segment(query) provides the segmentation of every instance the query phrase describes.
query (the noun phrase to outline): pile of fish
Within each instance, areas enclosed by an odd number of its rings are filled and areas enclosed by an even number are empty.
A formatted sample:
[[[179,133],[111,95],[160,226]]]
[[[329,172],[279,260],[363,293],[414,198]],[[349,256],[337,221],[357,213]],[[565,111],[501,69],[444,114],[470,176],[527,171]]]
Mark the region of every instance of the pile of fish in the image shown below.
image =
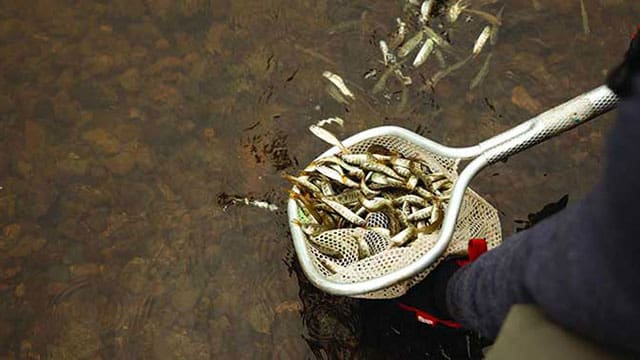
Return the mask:
[[[379,235],[378,244],[373,244],[365,238],[348,239],[357,242],[359,259],[370,256],[379,251],[372,251],[372,247],[380,248],[380,238],[387,248],[410,245],[420,233],[429,234],[439,230],[444,216],[444,212],[452,190],[452,182],[441,172],[436,171],[417,159],[406,158],[381,146],[373,145],[363,153],[353,153],[347,148],[329,131],[317,125],[313,125],[309,128],[315,135],[339,148],[338,154],[313,160],[298,176],[283,175],[297,188],[289,194],[298,203],[298,219],[293,221],[308,235],[308,240],[326,255],[340,257],[339,250],[329,242],[321,241],[323,233],[346,228],[361,228],[374,231]]]
[[[434,0],[426,0],[422,2],[409,0],[405,13],[415,19],[414,24],[409,25],[401,18],[396,19],[397,29],[391,36],[388,42],[384,40],[379,40],[379,46],[382,53],[382,61],[387,68],[373,88],[373,94],[382,91],[388,78],[393,74],[403,85],[407,86],[413,84],[413,78],[402,73],[402,68],[411,53],[418,49],[412,63],[413,68],[417,68],[424,64],[432,54],[437,60],[441,69],[425,81],[424,87],[433,87],[441,80],[453,72],[458,70],[470,61],[477,57],[488,42],[495,46],[497,42],[498,31],[502,23],[502,14],[504,7],[495,15],[481,10],[471,9],[468,2],[464,0],[457,0],[446,8],[445,2]],[[479,18],[486,22],[486,26],[482,30],[474,44],[469,55],[461,58],[459,49],[455,49],[447,39],[453,30],[453,24],[457,22],[462,14],[466,14],[467,21],[471,21],[472,17]],[[490,54],[470,84],[470,88],[476,87],[487,74],[491,58]],[[436,13],[443,15],[446,21],[436,22],[434,17]],[[447,65],[445,54],[457,62]],[[409,37],[408,31],[411,26],[418,30]],[[373,72],[365,74],[365,78],[373,77]]]

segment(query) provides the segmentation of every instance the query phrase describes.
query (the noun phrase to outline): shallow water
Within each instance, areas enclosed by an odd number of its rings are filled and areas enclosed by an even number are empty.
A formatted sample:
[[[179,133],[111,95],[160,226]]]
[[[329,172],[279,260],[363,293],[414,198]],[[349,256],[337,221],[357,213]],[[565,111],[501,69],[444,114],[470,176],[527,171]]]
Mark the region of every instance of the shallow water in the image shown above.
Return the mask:
[[[308,132],[306,127],[323,117],[341,116],[346,122],[342,137],[383,123],[406,127],[445,144],[469,146],[601,83],[606,73],[622,57],[640,9],[640,2],[627,0],[585,0],[591,33],[584,35],[579,0],[472,1],[476,8],[495,13],[506,3],[498,44],[430,89],[419,91],[419,83],[438,70],[436,61],[405,73],[415,79],[402,106],[402,86],[392,79],[383,93],[371,93],[376,80],[362,78],[369,69],[383,70],[378,44],[395,29],[395,18],[403,15],[404,1],[350,1],[100,0],[88,1],[52,0],[0,1],[0,229],[0,358],[167,358],[301,359],[306,358],[476,358],[484,342],[472,333],[442,334],[411,326],[390,329],[377,304],[327,296],[310,286],[300,273],[291,247],[285,211],[272,212],[245,206],[226,205],[225,196],[249,196],[285,207],[287,185],[279,174],[296,171],[327,147]],[[598,178],[606,132],[614,117],[612,113],[482,172],[471,185],[500,211],[504,235],[511,234],[528,215],[568,194],[571,202],[585,195]],[[356,94],[356,101],[346,106],[328,96],[321,73],[326,69],[341,75]],[[470,50],[484,23],[475,17],[460,20],[450,39],[455,48]],[[468,86],[489,52],[493,54],[488,77],[473,91]]]

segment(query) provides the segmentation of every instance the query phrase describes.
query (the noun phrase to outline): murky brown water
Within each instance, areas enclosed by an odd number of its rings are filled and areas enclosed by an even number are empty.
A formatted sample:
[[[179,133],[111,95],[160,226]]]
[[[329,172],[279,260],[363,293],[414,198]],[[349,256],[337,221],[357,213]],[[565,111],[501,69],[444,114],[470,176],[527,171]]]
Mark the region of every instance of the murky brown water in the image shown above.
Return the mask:
[[[371,94],[375,80],[362,78],[369,69],[383,70],[377,43],[395,29],[395,18],[402,15],[404,1],[357,1],[93,0],[0,1],[0,271],[0,357],[68,359],[155,358],[299,359],[316,357],[409,358],[479,357],[477,339],[467,333],[450,341],[437,334],[424,333],[428,349],[418,354],[408,342],[394,342],[362,328],[377,314],[364,312],[356,301],[325,296],[309,286],[297,272],[284,212],[218,204],[220,194],[250,196],[284,205],[286,185],[280,177],[281,171],[294,172],[327,147],[308,133],[306,127],[321,118],[338,115],[347,121],[342,137],[379,124],[401,125],[453,146],[478,142],[574,95],[601,84],[607,70],[621,58],[640,9],[640,2],[628,0],[585,0],[592,34],[583,35],[579,0],[508,0],[499,42],[472,63],[438,83],[434,91],[417,91],[420,80],[438,71],[434,64],[407,71],[415,80],[402,107],[400,83],[390,80],[386,92]],[[501,211],[505,235],[514,232],[515,221],[568,193],[572,201],[583,196],[598,177],[604,136],[613,116],[609,115],[483,172],[472,185]],[[356,94],[357,101],[345,107],[326,94],[322,70],[330,70],[343,76]],[[469,49],[484,23],[476,18],[460,22],[450,38],[454,46]],[[488,52],[494,53],[489,75],[479,87],[469,91],[469,84]],[[465,338],[474,340],[472,353],[454,351]],[[495,13],[504,2],[485,1],[480,8]]]

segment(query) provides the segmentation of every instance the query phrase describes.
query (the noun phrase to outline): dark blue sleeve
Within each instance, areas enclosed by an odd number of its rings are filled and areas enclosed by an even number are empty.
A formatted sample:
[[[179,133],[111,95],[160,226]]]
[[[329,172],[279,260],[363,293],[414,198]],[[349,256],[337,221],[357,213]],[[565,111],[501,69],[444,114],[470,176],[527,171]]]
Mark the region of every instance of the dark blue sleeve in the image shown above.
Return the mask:
[[[606,168],[600,181],[588,196],[565,210],[527,230],[507,238],[501,246],[483,255],[473,263],[464,267],[453,276],[447,287],[447,307],[456,320],[490,338],[495,337],[510,307],[517,303],[537,303],[553,321],[599,342],[640,351],[640,247],[640,145],[640,96],[622,102],[618,111],[618,119],[608,139]]]

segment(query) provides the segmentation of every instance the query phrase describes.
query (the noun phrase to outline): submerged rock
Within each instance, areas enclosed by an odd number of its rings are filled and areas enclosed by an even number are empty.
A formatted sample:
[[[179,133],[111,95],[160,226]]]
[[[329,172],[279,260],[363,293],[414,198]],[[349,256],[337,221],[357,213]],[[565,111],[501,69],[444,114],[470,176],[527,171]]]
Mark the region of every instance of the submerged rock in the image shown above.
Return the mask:
[[[517,86],[512,90],[511,99],[512,103],[517,106],[531,113],[532,114],[536,114],[542,111],[542,104],[537,100],[532,97],[526,89],[522,86]]]
[[[109,154],[115,154],[119,152],[121,148],[121,144],[119,142],[117,138],[104,129],[100,128],[87,131],[82,134],[82,139],[87,142],[94,147]]]

